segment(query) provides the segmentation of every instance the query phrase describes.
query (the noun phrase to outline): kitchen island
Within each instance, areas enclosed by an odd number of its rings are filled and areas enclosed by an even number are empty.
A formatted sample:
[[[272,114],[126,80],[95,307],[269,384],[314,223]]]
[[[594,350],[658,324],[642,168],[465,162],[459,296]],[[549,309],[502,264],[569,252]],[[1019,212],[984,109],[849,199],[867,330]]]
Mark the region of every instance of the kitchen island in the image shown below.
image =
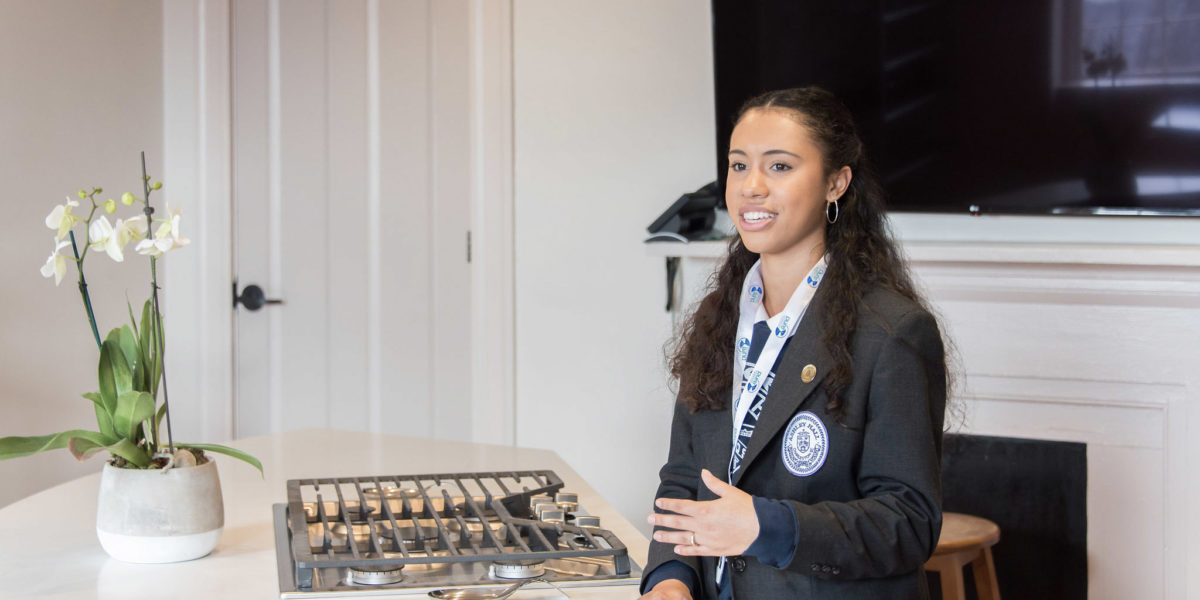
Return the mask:
[[[228,444],[257,456],[264,465],[265,476],[243,462],[217,455],[225,509],[225,532],[213,554],[194,561],[162,565],[126,564],[107,557],[94,534],[100,460],[96,461],[97,473],[56,486],[0,509],[0,598],[238,598],[267,599],[280,597],[271,504],[287,501],[287,479],[402,474],[547,469],[555,471],[570,490],[579,493],[579,503],[625,543],[635,564],[644,565],[650,542],[551,451],[347,431],[305,430],[238,440]],[[636,585],[564,588],[572,600],[602,600],[638,597]],[[531,585],[512,596],[516,600],[564,598],[557,590]],[[371,598],[418,598],[422,595],[387,594],[365,596]]]

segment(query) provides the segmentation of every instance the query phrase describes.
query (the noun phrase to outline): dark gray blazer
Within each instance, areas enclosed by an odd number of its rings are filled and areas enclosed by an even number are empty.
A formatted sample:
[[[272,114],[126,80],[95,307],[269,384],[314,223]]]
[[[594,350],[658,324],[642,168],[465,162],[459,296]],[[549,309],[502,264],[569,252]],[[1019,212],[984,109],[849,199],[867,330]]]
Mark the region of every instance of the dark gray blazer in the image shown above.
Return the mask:
[[[732,557],[728,563],[735,599],[852,599],[927,600],[929,594],[922,566],[934,549],[941,527],[940,453],[946,394],[943,345],[935,319],[917,305],[895,293],[877,289],[865,296],[853,342],[853,381],[843,393],[845,412],[841,425],[824,410],[828,399],[820,383],[833,362],[822,342],[821,316],[825,298],[821,287],[778,364],[776,374],[741,469],[731,483],[752,495],[789,501],[798,518],[799,542],[790,564],[781,569],[762,564],[752,557]],[[657,497],[709,500],[716,498],[699,480],[701,467],[725,479],[731,454],[732,417],[729,409],[692,413],[680,402],[674,413],[668,461],[661,470]],[[823,466],[809,477],[797,477],[785,468],[781,455],[786,425],[800,411],[810,411],[819,417],[829,434],[829,450]],[[715,558],[680,557],[670,545],[652,542],[645,573],[670,560],[681,560],[698,572],[703,598],[716,598]],[[803,383],[801,371],[808,364],[816,366],[815,379]]]

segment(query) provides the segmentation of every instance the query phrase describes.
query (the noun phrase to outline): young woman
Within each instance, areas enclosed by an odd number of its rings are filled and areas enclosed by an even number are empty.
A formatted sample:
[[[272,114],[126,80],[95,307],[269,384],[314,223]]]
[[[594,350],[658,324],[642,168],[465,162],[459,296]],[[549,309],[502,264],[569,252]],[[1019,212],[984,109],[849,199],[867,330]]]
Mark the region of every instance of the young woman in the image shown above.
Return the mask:
[[[742,108],[731,137],[726,202],[739,234],[714,279],[715,286],[687,323],[670,366],[680,385],[668,454],[650,523],[656,526],[642,588],[645,599],[728,598],[926,599],[928,594],[922,566],[934,548],[940,531],[940,453],[947,384],[944,349],[937,324],[924,305],[886,228],[882,191],[873,179],[851,114],[831,93],[812,87],[771,92],[750,100]]]

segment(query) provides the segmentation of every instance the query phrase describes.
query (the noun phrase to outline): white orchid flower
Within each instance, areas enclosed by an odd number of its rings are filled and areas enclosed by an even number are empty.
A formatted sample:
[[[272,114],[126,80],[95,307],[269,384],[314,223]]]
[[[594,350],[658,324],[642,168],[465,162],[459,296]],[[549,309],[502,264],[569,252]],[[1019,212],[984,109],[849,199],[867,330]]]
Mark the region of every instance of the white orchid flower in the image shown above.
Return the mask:
[[[171,250],[173,246],[173,242],[169,237],[161,238],[156,237],[154,238],[146,238],[139,242],[135,247],[135,251],[143,255],[148,255],[154,257],[158,257],[167,251]]]
[[[70,228],[75,222],[76,218],[72,213],[72,208],[79,206],[78,202],[67,197],[66,204],[55,206],[51,213],[46,217],[45,222],[46,226],[51,229],[57,230],[56,240],[60,240],[66,235]]]
[[[167,204],[166,210],[170,217],[161,221],[161,225],[155,231],[153,239],[147,238],[138,243],[134,250],[141,254],[157,257],[170,250],[189,244],[190,240],[179,235],[179,224],[182,210],[177,208],[173,213]]]
[[[102,215],[93,221],[89,227],[89,240],[90,246],[94,249],[101,249],[107,253],[115,262],[123,262],[123,251],[116,232],[105,216]]]
[[[180,236],[180,230],[181,208],[177,208],[173,213],[167,203],[166,210],[170,216],[169,223],[170,225],[169,234],[174,243],[173,248],[178,248],[186,245],[190,243],[190,239]]]
[[[60,254],[59,250],[70,245],[70,241],[57,241],[55,248],[40,271],[43,276],[48,278],[54,276],[56,287],[61,282],[66,270],[67,257]]]
[[[140,215],[127,220],[122,220],[118,219],[114,227],[119,244],[122,248],[131,241],[144,239],[149,231],[146,225],[146,219],[144,215]]]

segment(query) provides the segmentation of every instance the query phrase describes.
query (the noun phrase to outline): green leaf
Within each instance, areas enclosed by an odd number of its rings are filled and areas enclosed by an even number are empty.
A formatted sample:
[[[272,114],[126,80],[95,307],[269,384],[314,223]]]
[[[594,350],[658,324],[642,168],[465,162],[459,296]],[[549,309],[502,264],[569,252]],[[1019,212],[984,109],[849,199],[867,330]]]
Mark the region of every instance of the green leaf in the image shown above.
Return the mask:
[[[160,431],[162,430],[162,421],[166,413],[167,405],[165,402],[163,405],[159,406],[156,417],[155,427]]]
[[[68,440],[68,449],[75,458],[80,461],[85,461],[96,453],[106,448],[106,446],[95,441],[80,437],[73,437]]]
[[[100,431],[103,434],[113,438],[117,438],[113,424],[112,415],[104,404],[101,395],[95,392],[92,392],[83,394],[84,397],[92,401],[95,405],[94,407]]]
[[[135,445],[127,439],[121,439],[104,448],[112,454],[123,458],[127,461],[139,467],[145,468],[151,464],[150,455],[142,448]]]
[[[155,341],[156,328],[155,327],[152,300],[147,300],[143,306],[139,336],[139,342],[144,358],[144,364],[151,365],[147,370],[149,374],[147,389],[152,395],[157,396],[157,388],[161,379],[162,367],[161,357],[157,355]],[[158,326],[161,327],[161,319],[158,319]]]
[[[212,444],[182,443],[176,443],[175,446],[180,447],[197,449],[224,454],[241,460],[255,467],[263,474],[263,468],[261,462],[251,455],[242,451],[222,445]]]
[[[134,315],[131,304],[129,301],[127,295],[127,307],[131,325],[133,330],[134,336],[140,339],[140,335],[138,332],[138,324],[137,320]]]
[[[151,300],[147,300],[143,306],[140,323],[139,337],[142,348],[149,352],[151,331],[152,327],[150,321],[150,317],[152,310],[152,304]]]
[[[124,393],[133,390],[132,375],[129,364],[117,340],[110,334],[109,338],[102,344],[101,357],[101,362],[104,362],[106,353],[112,372],[117,397]]]
[[[150,391],[150,378],[148,370],[148,365],[150,365],[147,349],[141,340],[141,334],[139,333],[138,322],[133,313],[132,307],[127,298],[127,307],[134,340],[137,349],[139,369],[142,381],[138,388],[146,391]]]
[[[114,371],[109,355],[102,344],[98,366],[99,394],[101,398],[101,403],[107,413],[111,415],[115,411],[118,394],[116,390]]]
[[[140,351],[137,345],[137,340],[128,326],[123,326],[110,332],[108,339],[116,342],[125,358],[131,373],[132,389],[141,390],[147,390],[145,383],[146,376]]]
[[[102,406],[96,405],[94,409],[97,420],[98,428],[102,434],[115,438],[117,437],[112,418]]]
[[[81,430],[71,430],[59,433],[40,436],[21,437],[15,436],[0,438],[0,460],[22,457],[50,450],[65,448],[71,438],[83,438],[101,444],[113,444],[117,439],[96,432]]]
[[[113,424],[118,436],[131,441],[134,440],[141,422],[153,417],[155,413],[153,400],[148,392],[132,390],[121,394],[119,398],[117,408],[113,416]]]

